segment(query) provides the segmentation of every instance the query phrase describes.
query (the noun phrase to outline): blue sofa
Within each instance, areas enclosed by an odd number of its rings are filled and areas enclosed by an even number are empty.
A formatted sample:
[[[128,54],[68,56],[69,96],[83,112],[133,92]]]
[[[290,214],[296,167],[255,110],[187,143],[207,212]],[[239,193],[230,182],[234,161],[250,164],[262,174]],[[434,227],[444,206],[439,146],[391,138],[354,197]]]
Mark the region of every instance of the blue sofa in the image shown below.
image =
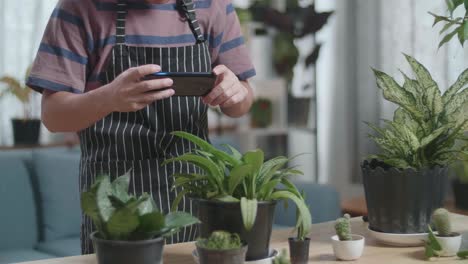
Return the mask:
[[[0,152],[0,206],[1,210],[0,227],[0,264],[68,256],[79,255],[80,251],[79,233],[80,229],[80,213],[78,179],[79,159],[79,149],[53,148],[51,149],[10,151]],[[315,184],[301,183],[300,188],[306,192],[309,205],[310,203],[314,223],[332,220],[340,215],[338,195],[333,188]],[[277,208],[275,227],[295,226],[295,211],[293,207],[286,211],[281,203]]]

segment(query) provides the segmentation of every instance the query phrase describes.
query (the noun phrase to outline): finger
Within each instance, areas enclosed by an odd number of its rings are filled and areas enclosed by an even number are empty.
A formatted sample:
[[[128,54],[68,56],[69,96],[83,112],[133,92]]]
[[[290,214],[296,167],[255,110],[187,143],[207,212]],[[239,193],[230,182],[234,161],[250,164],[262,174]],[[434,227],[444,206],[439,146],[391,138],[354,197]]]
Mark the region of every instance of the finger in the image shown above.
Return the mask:
[[[204,97],[203,98],[203,102],[206,104],[210,104],[218,97],[234,85],[234,82],[227,80],[223,80],[225,81],[220,82],[209,94]]]
[[[221,107],[228,108],[233,106],[241,102],[245,99],[245,94],[244,96],[242,92],[236,94],[223,103],[222,102]]]
[[[230,70],[224,65],[218,65],[213,69],[213,73],[217,76],[219,76],[228,72],[230,72]]]
[[[145,76],[153,73],[158,72],[162,69],[161,68],[159,65],[151,64],[147,64],[149,65],[145,65],[137,67],[132,68],[128,70],[129,75],[133,80],[138,81]]]
[[[168,78],[163,78],[165,79],[159,79],[143,81],[136,85],[130,92],[132,94],[138,94],[150,92],[152,91],[164,89],[172,86],[173,84],[173,80]]]
[[[172,89],[166,89],[168,90],[153,92],[143,94],[135,98],[135,101],[138,103],[142,104],[146,104],[146,105],[154,102],[155,101],[165,99],[170,97],[174,95],[175,93],[176,92]]]
[[[228,89],[223,93],[213,100],[210,104],[212,106],[216,106],[220,105],[229,99],[237,93],[233,85],[232,87]]]

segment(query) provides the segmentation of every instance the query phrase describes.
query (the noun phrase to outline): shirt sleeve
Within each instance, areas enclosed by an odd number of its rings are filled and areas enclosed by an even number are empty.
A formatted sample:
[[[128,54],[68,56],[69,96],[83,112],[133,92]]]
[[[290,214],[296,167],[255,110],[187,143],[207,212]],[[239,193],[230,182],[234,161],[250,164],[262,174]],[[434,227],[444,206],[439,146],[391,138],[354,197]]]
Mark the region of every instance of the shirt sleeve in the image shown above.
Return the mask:
[[[213,48],[212,54],[212,58],[215,66],[223,64],[236,74],[240,80],[246,80],[256,75],[256,72],[250,58],[241,29],[240,23],[231,0],[226,0],[222,1],[219,1],[221,6],[220,9],[219,21],[217,21],[213,29],[212,35],[221,39],[220,43]]]
[[[45,89],[53,91],[64,91],[74,93],[83,93],[85,88],[88,64],[88,58],[92,48],[92,41],[90,35],[86,33],[86,23],[83,17],[79,1],[71,0],[60,0],[53,12],[51,16],[45,31],[27,81],[27,85],[40,93]]]

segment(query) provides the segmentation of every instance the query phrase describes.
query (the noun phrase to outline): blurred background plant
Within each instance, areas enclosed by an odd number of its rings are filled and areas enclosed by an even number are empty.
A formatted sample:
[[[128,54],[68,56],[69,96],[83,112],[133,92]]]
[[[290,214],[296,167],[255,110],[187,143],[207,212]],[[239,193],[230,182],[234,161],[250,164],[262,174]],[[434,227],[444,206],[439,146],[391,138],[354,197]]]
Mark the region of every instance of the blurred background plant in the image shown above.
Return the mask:
[[[445,35],[439,44],[439,48],[452,39],[456,34],[459,41],[463,47],[465,41],[468,40],[468,0],[446,0],[448,10],[449,14],[448,16],[439,15],[429,12],[434,18],[433,26],[434,26],[441,22],[445,25],[443,27],[440,31],[441,35],[445,34]],[[464,15],[456,17],[454,15],[455,11],[460,7],[464,7]]]
[[[16,78],[9,76],[4,76],[0,79],[0,83],[6,84],[6,88],[4,90],[0,90],[0,98],[7,95],[13,95],[22,105],[23,109],[23,113],[22,117],[25,121],[31,118],[31,95],[33,91],[32,89],[25,85],[25,81],[20,80]],[[30,71],[30,67],[26,71],[25,80],[26,80],[28,75]]]

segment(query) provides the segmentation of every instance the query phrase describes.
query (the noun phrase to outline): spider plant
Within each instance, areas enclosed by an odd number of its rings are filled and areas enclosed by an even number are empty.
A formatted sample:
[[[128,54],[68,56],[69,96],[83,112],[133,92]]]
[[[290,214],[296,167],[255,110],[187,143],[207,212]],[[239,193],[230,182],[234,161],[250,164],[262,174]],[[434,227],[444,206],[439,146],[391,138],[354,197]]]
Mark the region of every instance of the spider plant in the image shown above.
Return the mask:
[[[189,133],[179,131],[172,134],[176,136],[190,141],[199,146],[194,152],[166,160],[164,164],[175,162],[183,162],[192,164],[202,169],[203,174],[175,174],[175,188],[182,187],[183,190],[174,201],[172,209],[176,208],[184,195],[196,198],[226,202],[240,202],[243,223],[246,230],[251,230],[255,222],[257,211],[258,201],[291,200],[296,204],[299,214],[296,228],[300,228],[301,232],[308,233],[311,226],[311,217],[310,212],[301,194],[288,178],[293,175],[303,174],[298,169],[286,167],[291,158],[281,156],[265,161],[263,151],[258,149],[242,154],[231,146],[225,145],[228,151],[219,150],[206,141]],[[280,184],[284,187],[279,188]]]

